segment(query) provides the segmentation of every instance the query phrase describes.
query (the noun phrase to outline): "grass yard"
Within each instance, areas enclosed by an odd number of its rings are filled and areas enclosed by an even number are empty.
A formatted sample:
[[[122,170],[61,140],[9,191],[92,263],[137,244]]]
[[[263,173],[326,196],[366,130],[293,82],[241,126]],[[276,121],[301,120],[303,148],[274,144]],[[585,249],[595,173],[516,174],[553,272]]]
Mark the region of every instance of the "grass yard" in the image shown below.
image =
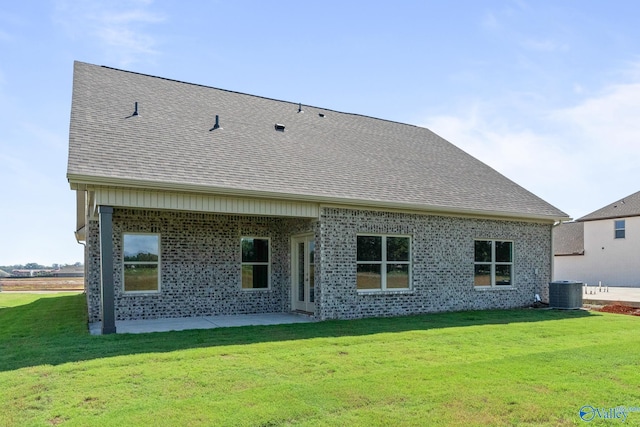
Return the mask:
[[[0,426],[174,426],[179,425],[270,426],[285,425],[322,426],[422,426],[583,425],[578,412],[585,404],[597,408],[640,407],[640,317],[581,311],[519,310],[449,313],[397,318],[340,321],[261,327],[246,327],[134,335],[89,336],[86,327],[84,295],[28,295],[0,293]],[[640,425],[640,413],[629,413],[625,425]],[[622,421],[595,419],[587,425],[618,425]]]

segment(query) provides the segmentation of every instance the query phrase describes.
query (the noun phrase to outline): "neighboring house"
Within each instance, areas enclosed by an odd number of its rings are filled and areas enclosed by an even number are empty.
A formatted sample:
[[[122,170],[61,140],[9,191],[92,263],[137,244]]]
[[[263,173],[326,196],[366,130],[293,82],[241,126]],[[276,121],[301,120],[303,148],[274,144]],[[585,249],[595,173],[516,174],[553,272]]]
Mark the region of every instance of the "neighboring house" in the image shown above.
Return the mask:
[[[564,223],[554,228],[554,280],[577,280],[592,286],[599,285],[640,287],[640,191],[591,213],[573,222]]]
[[[535,294],[546,297],[552,269],[552,225],[568,216],[425,128],[77,62],[74,71],[67,180],[77,193],[77,239],[86,243],[86,288],[90,321],[103,320],[103,333],[115,332],[115,320],[299,311],[323,320],[402,315],[439,311],[520,307],[533,303]]]
[[[84,277],[84,266],[74,266],[68,265],[70,266],[65,266],[61,267],[57,270],[53,271],[52,274],[55,277]]]
[[[51,276],[55,270],[51,269],[13,269],[11,273],[11,277],[38,277]]]

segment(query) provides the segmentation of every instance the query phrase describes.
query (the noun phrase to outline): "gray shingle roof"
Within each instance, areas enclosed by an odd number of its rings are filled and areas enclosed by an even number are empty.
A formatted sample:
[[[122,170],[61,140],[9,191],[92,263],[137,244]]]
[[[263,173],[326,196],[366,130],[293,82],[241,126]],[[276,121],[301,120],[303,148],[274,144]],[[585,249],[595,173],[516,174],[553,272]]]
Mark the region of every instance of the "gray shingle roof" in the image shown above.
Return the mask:
[[[567,222],[559,225],[553,229],[553,233],[554,255],[584,255],[584,223],[580,222]]]
[[[567,218],[566,214],[508,179],[426,128],[304,105],[302,113],[298,113],[298,103],[281,101],[78,62],[75,66],[71,116],[68,173],[69,182],[85,182],[140,185],[160,189],[182,188],[186,190],[333,202],[356,202],[363,205],[404,207],[414,209],[430,209],[549,219]],[[217,114],[222,129],[211,131]],[[139,115],[132,117],[135,102],[139,103]],[[285,125],[284,132],[274,130],[275,123]]]
[[[577,221],[586,221],[606,219],[627,217],[640,216],[640,191],[639,191],[593,212],[578,219]]]

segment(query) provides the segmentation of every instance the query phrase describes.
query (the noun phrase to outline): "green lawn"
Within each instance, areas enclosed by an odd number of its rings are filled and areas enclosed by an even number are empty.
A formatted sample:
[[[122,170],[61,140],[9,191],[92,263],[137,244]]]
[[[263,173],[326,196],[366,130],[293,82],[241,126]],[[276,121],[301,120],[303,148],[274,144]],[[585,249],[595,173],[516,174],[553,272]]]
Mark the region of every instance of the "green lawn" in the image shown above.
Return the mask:
[[[640,317],[578,311],[520,310],[451,313],[396,318],[341,321],[261,327],[249,327],[133,335],[88,336],[86,327],[84,295],[21,295],[0,293],[0,426],[139,426],[218,425],[274,426],[278,425],[387,426],[584,425],[577,412],[584,404],[599,408],[640,407]],[[629,413],[625,425],[640,425],[640,412]],[[595,420],[587,425],[619,425],[621,420]]]

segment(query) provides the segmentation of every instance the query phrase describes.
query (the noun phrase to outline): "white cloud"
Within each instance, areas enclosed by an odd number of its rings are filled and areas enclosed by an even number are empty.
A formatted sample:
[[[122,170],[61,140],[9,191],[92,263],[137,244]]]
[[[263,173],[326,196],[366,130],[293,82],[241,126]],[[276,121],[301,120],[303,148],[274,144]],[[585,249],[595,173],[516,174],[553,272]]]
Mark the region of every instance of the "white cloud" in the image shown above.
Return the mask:
[[[9,42],[14,40],[14,37],[9,33],[2,30],[0,30],[0,42]]]
[[[148,29],[148,25],[162,23],[166,18],[162,15],[149,10],[153,2],[145,0],[131,0],[114,3],[83,0],[78,1],[58,0],[56,10],[55,21],[60,25],[65,28],[69,36],[77,40],[89,39],[97,41],[108,58],[117,62],[122,66],[126,66],[143,58],[147,58],[158,54],[156,39]]]
[[[482,18],[480,24],[483,29],[488,30],[495,30],[499,28],[500,26],[497,18],[495,14],[491,12],[487,12]]]
[[[530,8],[526,2],[517,0],[515,1],[507,2],[501,5],[500,8],[490,11],[485,12],[483,16],[480,19],[480,27],[490,32],[500,31],[505,29],[505,23],[508,27],[512,20],[516,15],[529,12]]]
[[[152,55],[158,53],[154,48],[155,41],[153,37],[143,34],[139,34],[132,30],[124,28],[113,28],[105,27],[99,31],[98,36],[106,46],[124,50],[123,55],[123,62],[126,64],[131,62],[133,55],[143,54]]]
[[[476,105],[459,117],[447,116],[431,117],[425,125],[454,144],[529,190],[553,203],[551,199],[545,196],[546,190],[557,183],[557,171],[564,167],[564,160],[569,155],[559,142],[556,136],[537,133],[530,129],[524,128],[518,129],[501,119],[489,117],[480,105]],[[556,206],[563,209],[560,203]],[[493,110],[492,115],[498,113]]]
[[[522,43],[523,46],[531,50],[543,52],[565,52],[570,50],[570,46],[566,43],[562,43],[551,39],[544,39],[526,38]]]
[[[552,21],[545,26],[545,31],[541,32],[539,26],[531,25],[532,21],[540,19],[537,15],[538,10],[534,10],[524,1],[512,1],[504,4],[498,9],[486,12],[480,18],[480,27],[486,32],[500,36],[505,44],[514,44],[528,51],[547,53],[561,53],[571,50],[571,45],[566,40],[568,35],[566,29],[554,26]]]
[[[573,107],[553,112],[551,117],[559,123],[564,123],[567,128],[567,133],[575,139],[575,150],[579,152],[593,190],[599,190],[611,195],[603,205],[640,189],[640,168],[637,163],[640,158],[640,128],[638,120],[640,116],[640,83],[610,85],[601,95],[588,99],[582,103]],[[585,197],[589,192],[585,191]]]
[[[509,106],[484,106],[477,103],[455,115],[443,115],[428,118],[423,124],[475,157],[486,163],[514,181],[573,216],[579,217],[640,189],[640,168],[637,163],[640,158],[640,127],[637,122],[640,115],[640,83],[610,85],[599,96],[591,98],[569,108],[547,111],[538,123],[526,122],[528,117],[514,117]],[[541,117],[539,110],[530,115]]]
[[[639,124],[640,110],[640,83],[611,85],[602,95],[587,100],[581,104],[567,109],[556,111],[551,115],[558,121],[564,122],[576,129],[590,146],[599,146],[604,145],[609,148],[608,152],[619,158],[621,153],[614,153],[618,149],[623,150],[629,155],[636,156],[634,160],[637,160],[640,153],[640,128]]]

